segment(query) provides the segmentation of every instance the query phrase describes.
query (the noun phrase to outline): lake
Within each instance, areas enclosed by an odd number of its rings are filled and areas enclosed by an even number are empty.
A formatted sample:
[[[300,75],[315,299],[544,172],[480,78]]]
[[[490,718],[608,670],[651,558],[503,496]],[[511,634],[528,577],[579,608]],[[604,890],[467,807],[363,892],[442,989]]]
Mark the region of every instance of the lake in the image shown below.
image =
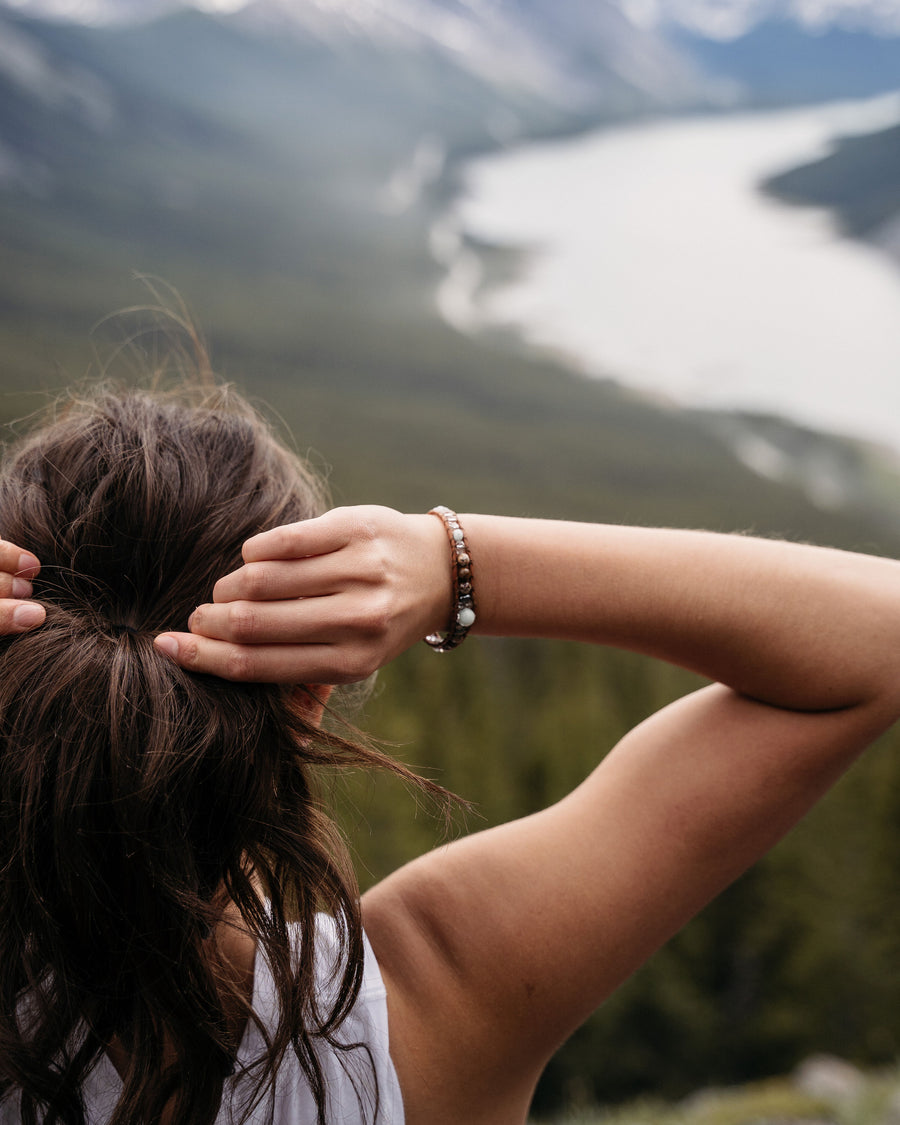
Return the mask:
[[[900,451],[900,265],[875,247],[842,237],[830,212],[790,206],[763,195],[756,187],[764,177],[824,155],[838,135],[873,131],[900,121],[900,93],[877,99],[798,109],[660,120],[502,152],[469,163],[463,171],[463,192],[432,230],[432,252],[447,270],[436,299],[445,317],[462,331],[475,332],[490,326],[510,326],[535,346],[552,349],[586,374],[613,378],[651,394],[685,405],[770,411],[812,426],[887,441]],[[466,238],[529,250],[516,280],[493,288],[484,287],[480,261],[466,245]]]

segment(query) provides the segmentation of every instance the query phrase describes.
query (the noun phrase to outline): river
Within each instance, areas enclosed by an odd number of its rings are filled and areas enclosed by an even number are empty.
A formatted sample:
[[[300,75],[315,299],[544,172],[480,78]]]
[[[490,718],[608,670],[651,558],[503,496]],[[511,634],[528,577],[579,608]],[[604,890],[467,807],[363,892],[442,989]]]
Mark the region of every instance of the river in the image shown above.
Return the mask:
[[[436,299],[445,317],[463,332],[495,325],[511,327],[537,347],[552,349],[586,374],[613,378],[646,392],[685,405],[769,411],[815,427],[885,441],[900,451],[900,265],[878,248],[842,237],[830,212],[783,204],[762,194],[756,187],[764,177],[824,155],[839,134],[871,132],[900,121],[900,93],[879,99],[797,109],[671,119],[606,130],[559,142],[531,145],[478,159],[464,167],[462,193],[432,231],[432,250],[447,272]],[[514,281],[492,288],[483,285],[479,257],[466,247],[466,237],[530,251]]]

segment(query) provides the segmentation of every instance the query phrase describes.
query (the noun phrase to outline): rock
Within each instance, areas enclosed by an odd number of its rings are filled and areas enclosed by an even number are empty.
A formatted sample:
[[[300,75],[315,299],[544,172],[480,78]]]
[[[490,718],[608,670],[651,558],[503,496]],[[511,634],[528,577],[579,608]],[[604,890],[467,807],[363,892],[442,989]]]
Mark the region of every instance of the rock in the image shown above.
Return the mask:
[[[795,1087],[813,1098],[841,1103],[851,1101],[862,1092],[865,1082],[864,1075],[856,1066],[836,1057],[822,1054],[813,1056],[804,1061],[795,1071],[792,1080]]]
[[[885,1108],[883,1119],[879,1125],[900,1125],[900,1088],[891,1095]]]

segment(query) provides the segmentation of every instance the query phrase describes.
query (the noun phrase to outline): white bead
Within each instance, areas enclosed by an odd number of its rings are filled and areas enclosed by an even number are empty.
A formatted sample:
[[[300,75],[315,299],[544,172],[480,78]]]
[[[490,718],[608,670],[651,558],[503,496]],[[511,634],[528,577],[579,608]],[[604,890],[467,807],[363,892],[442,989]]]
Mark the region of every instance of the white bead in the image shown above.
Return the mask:
[[[452,532],[453,539],[457,542],[463,541],[464,537],[464,533],[461,529],[457,529]]]
[[[457,621],[460,626],[464,628],[470,627],[476,619],[476,614],[472,609],[463,607],[457,614]]]

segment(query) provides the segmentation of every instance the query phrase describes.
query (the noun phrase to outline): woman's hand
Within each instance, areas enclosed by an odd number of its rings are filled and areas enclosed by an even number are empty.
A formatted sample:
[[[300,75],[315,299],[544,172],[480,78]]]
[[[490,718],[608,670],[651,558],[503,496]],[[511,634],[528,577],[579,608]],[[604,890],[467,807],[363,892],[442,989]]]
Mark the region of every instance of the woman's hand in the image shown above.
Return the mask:
[[[40,563],[34,555],[7,541],[0,541],[0,636],[25,632],[45,621],[46,612],[39,603],[21,600],[31,598],[33,592],[31,581],[40,571]]]
[[[156,645],[188,670],[214,674],[230,680],[297,683],[345,683],[363,679],[428,634],[445,626],[451,610],[451,564],[447,536],[441,521],[433,515],[403,515],[388,508],[370,506],[335,509],[320,517],[270,530],[248,540],[243,547],[244,566],[219,580],[214,589],[213,603],[199,606],[189,620],[190,633],[165,633],[156,639]]]

